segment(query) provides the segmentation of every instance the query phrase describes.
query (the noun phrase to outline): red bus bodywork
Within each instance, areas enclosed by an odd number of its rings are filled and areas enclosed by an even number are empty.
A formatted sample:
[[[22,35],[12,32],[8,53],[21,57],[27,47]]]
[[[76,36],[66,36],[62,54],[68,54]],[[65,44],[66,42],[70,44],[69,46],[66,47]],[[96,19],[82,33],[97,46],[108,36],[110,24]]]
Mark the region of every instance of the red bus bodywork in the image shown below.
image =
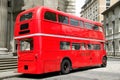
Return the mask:
[[[14,36],[16,41],[17,41],[17,45],[18,63],[18,71],[19,73],[32,74],[39,74],[51,72],[56,71],[60,71],[61,69],[61,64],[64,59],[66,59],[70,61],[71,67],[73,69],[81,67],[92,66],[101,65],[102,63],[102,58],[105,57],[106,57],[106,53],[104,49],[104,45],[105,39],[102,24],[98,22],[92,21],[87,19],[74,16],[70,14],[65,13],[60,11],[55,10],[44,7],[36,7],[31,9],[30,9],[20,13],[17,17],[16,19]],[[76,25],[71,25],[70,19],[74,19],[79,21],[83,21],[83,27],[80,26],[75,24]],[[45,20],[45,14],[47,17],[47,13],[45,12],[50,12],[55,13],[55,16],[53,16],[57,18],[52,21],[53,20],[49,20],[49,19],[50,16],[48,16],[48,21],[46,18]],[[68,19],[68,23],[66,22],[67,24],[62,23],[65,18],[61,19],[61,23],[59,20],[60,18],[57,16],[59,15],[66,16]],[[98,26],[94,29],[96,30],[86,28],[84,23],[88,23],[94,26]],[[83,43],[85,48],[86,49],[81,49],[82,45]],[[25,47],[29,46],[28,49],[25,49]],[[93,50],[92,47],[93,46],[95,47]],[[91,49],[88,49],[88,47],[91,48]],[[77,23],[80,24],[80,22]]]

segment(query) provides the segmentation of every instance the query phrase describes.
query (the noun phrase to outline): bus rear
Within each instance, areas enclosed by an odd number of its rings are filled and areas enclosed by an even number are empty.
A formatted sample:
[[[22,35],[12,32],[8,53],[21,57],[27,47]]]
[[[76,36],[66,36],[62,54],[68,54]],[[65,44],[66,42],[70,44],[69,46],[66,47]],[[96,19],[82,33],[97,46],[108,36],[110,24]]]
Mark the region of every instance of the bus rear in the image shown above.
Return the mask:
[[[41,38],[36,35],[33,34],[39,31],[37,30],[41,30],[39,29],[38,29],[40,24],[40,20],[37,19],[36,16],[37,18],[36,14],[38,10],[38,8],[34,8],[23,12],[18,15],[16,20],[15,27],[15,39],[17,43],[17,47],[18,61],[18,72],[20,73],[24,73],[28,74],[26,73],[33,74],[40,74],[40,73],[42,69],[41,70],[42,66],[41,68],[42,65],[38,65],[41,64],[40,55],[41,48],[40,47]]]

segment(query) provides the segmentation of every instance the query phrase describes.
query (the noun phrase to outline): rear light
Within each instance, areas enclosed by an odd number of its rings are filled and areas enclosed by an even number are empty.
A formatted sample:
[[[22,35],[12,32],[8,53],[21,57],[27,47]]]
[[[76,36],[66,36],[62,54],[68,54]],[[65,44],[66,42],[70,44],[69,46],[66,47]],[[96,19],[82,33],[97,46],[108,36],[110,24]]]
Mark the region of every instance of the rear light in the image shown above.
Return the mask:
[[[35,59],[39,58],[38,57],[38,54],[35,54]]]
[[[28,65],[24,65],[24,70],[28,70]]]

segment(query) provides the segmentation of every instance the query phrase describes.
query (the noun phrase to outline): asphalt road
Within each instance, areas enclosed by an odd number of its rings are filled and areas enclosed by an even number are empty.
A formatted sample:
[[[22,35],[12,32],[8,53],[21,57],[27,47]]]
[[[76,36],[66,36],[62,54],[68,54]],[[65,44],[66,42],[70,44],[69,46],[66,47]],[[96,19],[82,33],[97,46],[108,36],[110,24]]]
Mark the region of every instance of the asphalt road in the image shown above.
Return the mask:
[[[4,79],[5,80],[120,80],[120,59],[109,59],[108,62],[108,64],[106,68],[101,68],[97,67],[91,68],[81,69],[73,71],[69,74],[65,75],[60,75],[58,72],[54,73],[45,74],[39,75],[21,75],[14,77],[12,77]]]

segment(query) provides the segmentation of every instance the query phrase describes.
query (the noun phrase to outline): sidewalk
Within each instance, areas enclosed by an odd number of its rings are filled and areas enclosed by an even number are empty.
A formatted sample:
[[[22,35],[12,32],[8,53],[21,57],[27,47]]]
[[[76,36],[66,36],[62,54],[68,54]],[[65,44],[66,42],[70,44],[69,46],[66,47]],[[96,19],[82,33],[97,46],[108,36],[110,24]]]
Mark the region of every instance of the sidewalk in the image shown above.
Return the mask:
[[[106,56],[109,58],[116,59],[120,59],[120,56]]]
[[[11,77],[13,77],[21,74],[19,73],[18,73],[15,71],[7,71],[3,72],[0,72],[0,80]]]

